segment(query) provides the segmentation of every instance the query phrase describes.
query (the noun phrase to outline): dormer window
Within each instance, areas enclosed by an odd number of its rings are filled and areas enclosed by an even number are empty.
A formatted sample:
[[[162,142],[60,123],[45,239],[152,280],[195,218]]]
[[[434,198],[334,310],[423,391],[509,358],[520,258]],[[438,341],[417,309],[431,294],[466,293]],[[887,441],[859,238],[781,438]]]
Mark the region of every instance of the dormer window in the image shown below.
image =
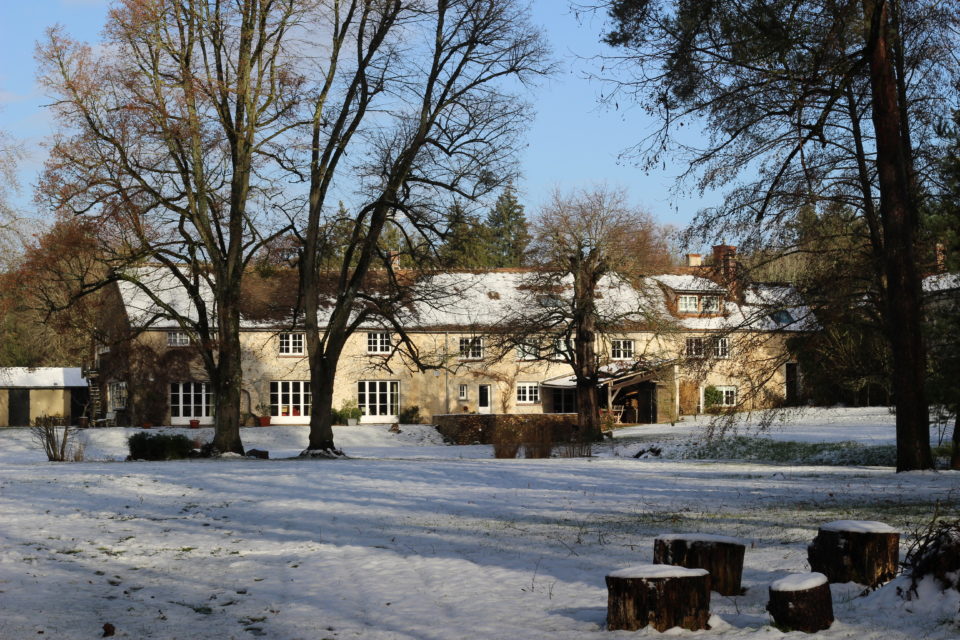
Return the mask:
[[[785,325],[793,323],[794,319],[790,312],[785,310],[779,310],[770,314],[770,318],[778,325]]]
[[[680,295],[678,298],[678,311],[681,313],[698,313],[698,296],[694,295]]]
[[[701,296],[701,313],[718,313],[720,310],[720,298],[717,296]]]
[[[721,310],[721,296],[715,295],[706,295],[682,294],[677,296],[677,309],[679,313],[686,314],[718,314]]]

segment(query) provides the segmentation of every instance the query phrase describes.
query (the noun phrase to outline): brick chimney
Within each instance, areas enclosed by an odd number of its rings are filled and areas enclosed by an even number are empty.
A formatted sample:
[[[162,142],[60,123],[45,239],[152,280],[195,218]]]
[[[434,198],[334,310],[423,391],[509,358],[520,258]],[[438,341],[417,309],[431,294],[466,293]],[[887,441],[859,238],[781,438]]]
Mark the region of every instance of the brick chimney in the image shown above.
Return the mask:
[[[736,261],[736,246],[723,244],[713,246],[713,259],[714,267],[718,275],[727,283],[733,283],[736,277],[736,272],[737,268]]]
[[[686,267],[697,267],[702,266],[702,258],[701,254],[692,253],[688,253],[686,256]]]

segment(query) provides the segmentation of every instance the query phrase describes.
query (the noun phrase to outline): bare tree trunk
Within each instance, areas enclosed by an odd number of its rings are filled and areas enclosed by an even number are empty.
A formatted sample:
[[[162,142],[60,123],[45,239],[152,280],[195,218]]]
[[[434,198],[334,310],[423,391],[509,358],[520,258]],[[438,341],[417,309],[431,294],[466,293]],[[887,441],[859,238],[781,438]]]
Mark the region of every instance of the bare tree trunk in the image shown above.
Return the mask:
[[[213,444],[217,451],[243,454],[244,450],[239,431],[242,381],[242,355],[240,342],[238,296],[227,295],[218,303],[218,359],[215,375],[210,376],[214,402],[215,430]]]
[[[880,195],[880,215],[883,227],[884,247],[884,266],[887,282],[885,301],[886,311],[886,327],[892,348],[893,362],[892,382],[896,397],[897,471],[934,468],[929,442],[929,414],[924,389],[926,370],[926,357],[922,336],[922,300],[921,281],[916,262],[916,243],[919,220],[914,194],[911,189],[909,158],[902,135],[893,57],[889,47],[888,5],[884,0],[863,0],[864,13],[873,29],[868,36],[868,49],[872,95],[872,116],[876,137],[877,157],[876,161]]]
[[[317,358],[311,365],[311,378],[310,382],[312,397],[308,451],[322,451],[332,453],[340,453],[335,449],[332,425],[332,410],[335,375],[335,362],[332,368],[326,365],[326,358]]]

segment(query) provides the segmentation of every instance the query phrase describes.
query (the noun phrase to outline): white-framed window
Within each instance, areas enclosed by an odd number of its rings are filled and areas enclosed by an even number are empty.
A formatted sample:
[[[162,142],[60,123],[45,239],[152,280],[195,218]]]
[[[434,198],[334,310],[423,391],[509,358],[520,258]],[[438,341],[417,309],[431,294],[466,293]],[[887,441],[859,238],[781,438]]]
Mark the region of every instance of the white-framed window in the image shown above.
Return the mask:
[[[207,383],[199,382],[175,382],[170,384],[170,403],[171,418],[205,418],[211,416],[212,396],[212,389]]]
[[[304,355],[304,350],[305,338],[304,333],[300,332],[279,333],[279,355]]]
[[[97,356],[105,354],[110,353],[110,346],[98,340],[96,343],[96,347],[95,351]]]
[[[399,413],[399,381],[383,380],[362,380],[357,382],[358,386],[357,404],[365,417],[396,417]]]
[[[615,360],[631,360],[634,356],[634,341],[627,339],[615,339],[611,341],[611,358]]]
[[[183,331],[167,331],[167,347],[183,347],[188,346],[192,343],[189,334]]]
[[[468,384],[459,384],[458,395],[458,400],[468,400]]]
[[[686,338],[686,349],[685,353],[688,358],[704,358],[704,343],[703,338],[699,337],[694,338]]]
[[[310,416],[312,400],[309,381],[270,381],[270,394],[271,416],[278,417],[289,417]]]
[[[111,382],[108,386],[108,391],[109,409],[112,411],[123,410],[127,408],[128,397],[127,382]]]
[[[719,313],[720,309],[720,300],[719,296],[701,296],[701,309],[702,313]]]
[[[694,295],[680,295],[678,298],[678,311],[682,313],[699,313],[698,300],[698,296]]]
[[[725,337],[718,337],[713,339],[713,356],[716,358],[724,359],[729,357],[730,353],[729,342],[729,338]]]
[[[479,360],[483,359],[483,337],[461,337],[459,340],[459,358],[462,360]]]
[[[717,386],[716,389],[721,393],[720,406],[729,407],[735,406],[737,403],[737,386]]]
[[[539,384],[534,382],[519,382],[516,387],[516,398],[517,404],[538,404],[540,401],[539,388]]]
[[[370,354],[388,354],[392,352],[391,336],[390,332],[367,332],[367,352]]]
[[[525,361],[536,360],[539,356],[539,347],[535,344],[525,343],[517,344],[516,353],[516,358],[520,361]]]

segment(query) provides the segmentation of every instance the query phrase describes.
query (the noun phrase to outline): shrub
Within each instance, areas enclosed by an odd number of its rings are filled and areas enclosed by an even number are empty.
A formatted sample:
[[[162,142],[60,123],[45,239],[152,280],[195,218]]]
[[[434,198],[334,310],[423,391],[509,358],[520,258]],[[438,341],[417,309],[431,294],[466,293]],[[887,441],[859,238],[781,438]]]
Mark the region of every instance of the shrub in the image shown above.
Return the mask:
[[[524,449],[524,456],[529,459],[542,458],[550,458],[554,444],[554,435],[551,425],[540,422],[533,422],[523,426],[522,433]]]
[[[520,441],[516,433],[505,429],[499,429],[494,432],[493,437],[494,458],[505,458],[509,459],[516,458],[519,452],[521,445]]]
[[[142,432],[130,436],[128,443],[130,454],[130,459],[137,460],[160,460],[183,459],[191,456],[194,448],[191,439],[181,434],[153,434]]]
[[[960,539],[960,520],[942,521],[935,515],[933,520],[925,527],[915,533],[914,539],[903,563],[911,582],[909,591],[912,596],[917,596],[917,587],[924,578],[930,576],[936,580],[941,590],[953,589],[960,590]]]
[[[360,419],[364,413],[362,411],[358,406],[356,401],[352,400],[347,400],[342,403],[339,413],[340,418],[345,421],[349,419]]]
[[[341,412],[336,409],[331,408],[330,412],[331,418],[331,424],[336,425],[347,425],[346,419],[342,416]]]
[[[76,428],[68,426],[58,426],[64,420],[59,416],[44,416],[36,419],[35,424],[31,429],[33,439],[44,451],[49,461],[82,461],[84,457],[84,444],[76,438],[78,432]]]
[[[401,411],[398,417],[398,422],[401,424],[420,424],[424,421],[421,415],[419,406],[415,405],[407,407]]]
[[[709,412],[718,410],[721,406],[723,401],[723,393],[714,386],[710,385],[704,389],[704,400],[705,410]]]

